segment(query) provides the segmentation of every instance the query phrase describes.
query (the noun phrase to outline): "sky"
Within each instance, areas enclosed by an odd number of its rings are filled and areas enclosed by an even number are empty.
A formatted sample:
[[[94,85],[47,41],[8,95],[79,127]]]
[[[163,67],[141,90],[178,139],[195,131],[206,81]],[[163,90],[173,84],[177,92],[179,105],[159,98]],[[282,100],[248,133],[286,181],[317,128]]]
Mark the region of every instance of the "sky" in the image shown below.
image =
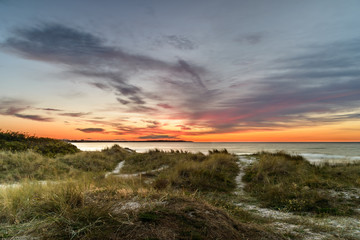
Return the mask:
[[[32,135],[62,139],[107,140],[179,140],[213,142],[258,141],[262,142],[333,141],[343,142],[360,141],[360,0],[312,0],[293,1],[285,0],[189,0],[177,1],[155,0],[121,0],[117,1],[73,0],[52,1],[44,0],[0,0],[0,130],[20,131]]]

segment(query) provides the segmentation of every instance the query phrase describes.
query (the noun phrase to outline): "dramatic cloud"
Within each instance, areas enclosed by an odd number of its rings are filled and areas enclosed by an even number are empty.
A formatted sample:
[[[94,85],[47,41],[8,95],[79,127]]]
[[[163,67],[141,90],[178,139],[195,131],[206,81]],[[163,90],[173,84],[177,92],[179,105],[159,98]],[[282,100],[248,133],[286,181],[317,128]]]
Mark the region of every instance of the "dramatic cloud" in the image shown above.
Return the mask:
[[[268,73],[266,77],[258,78],[245,85],[239,82],[240,89],[244,94],[233,94],[231,89],[237,90],[233,86],[225,92],[206,92],[198,94],[199,98],[194,94],[189,102],[196,106],[186,106],[179,117],[187,120],[187,125],[198,125],[213,129],[207,133],[241,132],[249,130],[267,130],[303,126],[309,126],[339,121],[359,119],[360,87],[360,40],[352,40],[321,46],[310,46],[307,53],[291,58],[281,59],[276,62]],[[180,84],[169,80],[167,82],[173,84]],[[214,94],[221,94],[218,98]]]
[[[142,136],[137,139],[139,139],[146,140],[144,139],[150,140],[154,140],[169,139],[176,139],[178,138],[174,136],[164,135],[148,135],[146,136]]]
[[[105,131],[105,129],[101,128],[78,128],[75,130],[77,130],[87,133],[101,133]]]
[[[128,114],[137,114],[142,117],[150,113],[154,120],[158,113],[164,119],[177,120],[176,124],[182,131],[168,133],[162,130],[159,122],[145,122],[147,127],[129,127],[108,125],[117,129],[116,134],[131,134],[146,135],[139,139],[170,139],[174,136],[208,133],[238,132],[252,130],[267,130],[319,124],[326,122],[344,121],[346,119],[359,119],[360,87],[360,41],[357,39],[308,47],[303,49],[301,54],[274,60],[265,69],[256,69],[260,73],[250,80],[238,75],[234,81],[230,82],[220,76],[212,75],[205,66],[198,66],[191,61],[178,58],[172,63],[149,56],[132,54],[118,47],[107,46],[104,40],[90,33],[56,24],[45,24],[36,27],[18,30],[1,45],[2,49],[15,53],[25,58],[59,64],[72,74],[83,77],[88,84],[113,94],[118,104],[117,111]],[[22,104],[3,104],[0,108],[0,114],[42,121],[51,120],[37,115],[23,113],[28,108]],[[163,43],[181,50],[195,49],[194,43],[181,35],[169,35],[162,39]],[[253,33],[239,36],[238,42],[249,44],[261,44],[264,39],[264,33]],[[66,112],[58,115],[74,117],[84,116],[90,113],[76,113]],[[85,132],[104,132],[102,128],[76,129]],[[202,131],[196,129],[207,129]]]
[[[69,72],[78,75],[84,76],[89,80],[91,85],[103,90],[115,89],[118,96],[118,101],[123,104],[134,110],[147,104],[147,99],[150,95],[145,93],[141,88],[130,83],[130,78],[133,78],[137,73],[149,71],[155,71],[162,75],[174,76],[179,81],[186,81],[190,80],[196,87],[205,88],[205,84],[201,76],[206,70],[181,59],[174,63],[170,63],[147,56],[130,54],[117,47],[106,46],[101,38],[89,33],[74,28],[70,28],[59,24],[43,24],[36,27],[20,29],[16,30],[13,37],[7,39],[1,46],[4,50],[20,55],[25,58],[41,61],[50,62],[67,66]],[[166,39],[180,48],[191,48],[191,42],[184,37],[176,36],[167,36]]]

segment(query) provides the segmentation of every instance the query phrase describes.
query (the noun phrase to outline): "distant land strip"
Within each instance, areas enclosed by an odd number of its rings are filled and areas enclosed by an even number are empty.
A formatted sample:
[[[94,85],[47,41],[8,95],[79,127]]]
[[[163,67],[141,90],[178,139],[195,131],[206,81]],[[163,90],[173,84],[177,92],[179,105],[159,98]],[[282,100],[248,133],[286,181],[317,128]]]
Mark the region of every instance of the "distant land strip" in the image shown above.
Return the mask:
[[[192,142],[194,141],[178,140],[145,140],[133,141],[109,140],[73,140],[63,139],[63,141],[70,142],[70,143],[73,142]]]

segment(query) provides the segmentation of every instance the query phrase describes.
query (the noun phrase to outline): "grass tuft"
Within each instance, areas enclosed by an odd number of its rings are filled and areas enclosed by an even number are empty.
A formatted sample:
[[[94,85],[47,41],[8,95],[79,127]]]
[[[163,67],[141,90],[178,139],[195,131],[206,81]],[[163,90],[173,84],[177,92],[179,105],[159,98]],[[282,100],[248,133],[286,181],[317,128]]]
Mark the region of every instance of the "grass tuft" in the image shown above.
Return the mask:
[[[316,166],[311,164],[302,157],[281,152],[273,153],[262,152],[257,154],[258,160],[252,165],[245,170],[245,174],[243,180],[247,182],[245,189],[260,200],[264,206],[294,212],[312,212],[318,214],[343,215],[351,215],[355,206],[360,203],[358,199],[346,200],[338,194],[330,194],[331,189],[339,192],[359,186],[356,180],[360,178],[360,164],[346,165],[331,165]]]
[[[233,190],[236,186],[235,178],[239,171],[239,168],[236,162],[237,158],[231,154],[219,153],[215,153],[207,156],[200,161],[191,157],[185,160],[179,162],[171,168],[164,172],[156,179],[154,184],[155,188],[162,189],[168,186],[180,189],[186,189],[190,191],[208,191],[229,192]]]

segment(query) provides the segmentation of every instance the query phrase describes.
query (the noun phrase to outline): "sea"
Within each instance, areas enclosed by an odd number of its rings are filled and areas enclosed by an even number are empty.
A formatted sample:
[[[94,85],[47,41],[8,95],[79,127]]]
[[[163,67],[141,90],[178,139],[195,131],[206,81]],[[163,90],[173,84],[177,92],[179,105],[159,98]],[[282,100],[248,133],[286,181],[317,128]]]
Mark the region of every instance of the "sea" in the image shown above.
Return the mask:
[[[178,150],[188,151],[194,153],[201,152],[205,154],[210,150],[217,149],[226,149],[231,153],[238,155],[250,155],[262,151],[267,151],[271,152],[284,151],[291,154],[301,155],[310,162],[316,164],[326,162],[330,163],[353,162],[360,161],[360,142],[305,142],[255,142],[71,142],[81,150],[86,151],[97,151],[117,144],[122,147],[131,149],[141,153],[154,149],[165,150],[163,151]]]

